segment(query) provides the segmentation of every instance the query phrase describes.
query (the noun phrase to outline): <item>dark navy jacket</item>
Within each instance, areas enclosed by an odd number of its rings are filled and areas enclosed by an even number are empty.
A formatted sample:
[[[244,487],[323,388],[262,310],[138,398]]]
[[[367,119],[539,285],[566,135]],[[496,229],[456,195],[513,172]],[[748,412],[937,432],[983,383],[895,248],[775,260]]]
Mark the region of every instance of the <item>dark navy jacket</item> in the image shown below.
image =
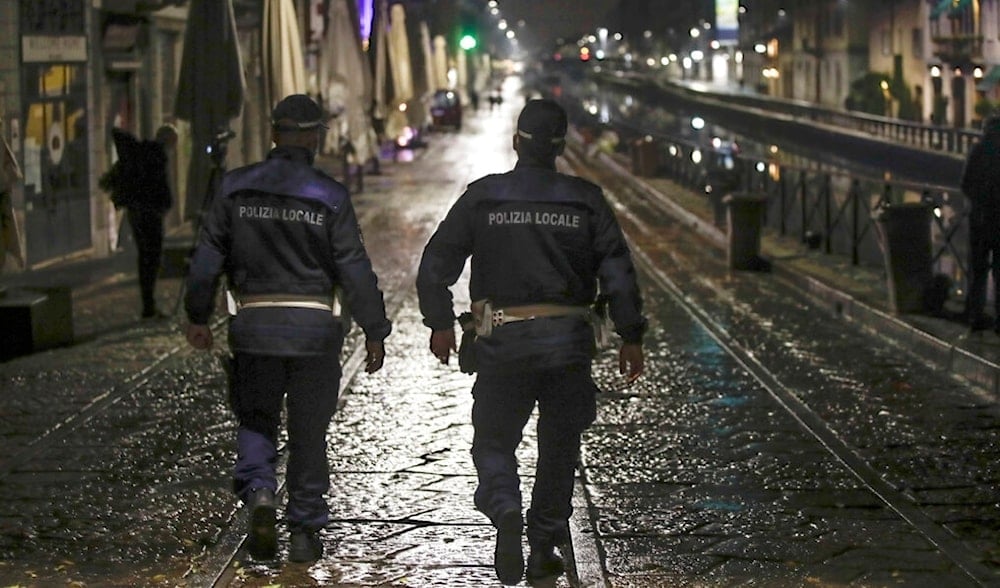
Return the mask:
[[[238,297],[271,294],[311,297],[332,296],[335,285],[342,288],[351,317],[361,326],[369,340],[380,341],[388,335],[392,327],[385,314],[384,301],[363,242],[349,194],[341,184],[311,166],[312,154],[304,148],[279,148],[272,150],[266,161],[234,170],[224,176],[222,187],[206,218],[190,268],[185,306],[191,324],[206,324],[213,310],[219,276],[224,273],[234,294]],[[230,345],[233,351],[266,355],[287,356],[320,355],[339,348],[343,338],[343,325],[329,311],[294,308],[249,308],[241,310],[229,325]]]
[[[1000,226],[1000,119],[991,118],[986,123],[982,139],[973,146],[966,161],[961,180],[961,190],[970,199],[972,206],[970,213],[970,226],[977,228],[990,228],[995,235],[996,227]]]
[[[578,178],[520,161],[511,172],[486,176],[471,184],[449,212],[425,247],[417,280],[420,307],[426,325],[435,330],[452,329],[455,318],[450,288],[462,274],[467,258],[471,257],[470,293],[472,301],[488,299],[497,307],[544,303],[585,306],[594,303],[598,290],[609,297],[609,313],[624,342],[640,342],[646,325],[632,260],[620,227],[599,186]],[[477,361],[480,372],[590,363],[595,351],[592,327],[578,317],[559,317],[512,323],[494,329],[491,336],[476,340]]]

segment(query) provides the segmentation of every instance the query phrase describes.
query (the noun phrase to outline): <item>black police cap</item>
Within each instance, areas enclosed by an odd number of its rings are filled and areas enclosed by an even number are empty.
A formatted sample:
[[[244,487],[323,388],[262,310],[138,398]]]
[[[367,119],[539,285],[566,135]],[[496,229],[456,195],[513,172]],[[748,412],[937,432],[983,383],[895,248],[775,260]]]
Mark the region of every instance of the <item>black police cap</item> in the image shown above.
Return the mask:
[[[279,102],[272,111],[271,121],[274,129],[281,131],[301,131],[319,128],[328,128],[324,121],[324,113],[317,103],[308,96],[303,94],[294,94],[286,97]]]
[[[523,139],[540,142],[557,144],[562,142],[566,134],[568,125],[566,111],[556,102],[549,99],[531,99],[525,106],[518,117],[517,126],[517,134]]]

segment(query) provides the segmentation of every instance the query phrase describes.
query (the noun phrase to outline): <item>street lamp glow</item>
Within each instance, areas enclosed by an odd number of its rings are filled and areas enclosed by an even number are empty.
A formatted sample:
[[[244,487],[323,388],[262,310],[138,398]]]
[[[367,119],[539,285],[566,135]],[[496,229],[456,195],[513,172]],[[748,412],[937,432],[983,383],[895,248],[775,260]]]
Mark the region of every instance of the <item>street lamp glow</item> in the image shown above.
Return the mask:
[[[941,68],[936,65],[931,67],[930,72],[931,77],[937,78],[941,77]]]
[[[757,43],[754,47],[754,51],[759,54],[764,54],[766,51],[766,45],[762,43]]]
[[[466,34],[460,40],[459,45],[462,49],[467,51],[472,49],[476,47],[477,43],[476,39],[472,35]]]
[[[497,8],[498,4],[496,0],[489,0],[488,5],[489,8]]]
[[[506,37],[509,39],[513,39],[515,36],[515,34],[513,30],[508,30],[506,33]]]
[[[696,27],[692,27],[689,32],[690,36],[693,38],[698,38],[701,34],[700,30]]]
[[[662,66],[668,66],[670,62],[670,58],[668,57],[661,57],[660,62]]]
[[[693,50],[690,55],[691,59],[695,62],[701,62],[704,58],[704,52],[700,50]]]
[[[503,19],[501,19],[498,23],[498,28],[501,30],[506,30],[508,27],[507,21]]]
[[[693,129],[698,130],[702,130],[705,126],[705,121],[701,116],[696,116],[691,119],[691,125]]]

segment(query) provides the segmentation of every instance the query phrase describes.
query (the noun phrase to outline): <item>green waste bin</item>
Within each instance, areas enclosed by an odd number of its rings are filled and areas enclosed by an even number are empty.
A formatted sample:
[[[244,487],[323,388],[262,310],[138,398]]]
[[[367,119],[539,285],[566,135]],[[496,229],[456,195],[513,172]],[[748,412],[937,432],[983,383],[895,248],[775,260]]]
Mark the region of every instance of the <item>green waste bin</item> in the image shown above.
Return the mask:
[[[763,219],[767,201],[766,195],[740,192],[725,195],[722,201],[726,207],[727,249],[727,262],[730,269],[741,270],[767,270],[769,266],[760,256]]]
[[[632,142],[632,171],[634,175],[650,177],[655,176],[659,165],[659,153],[657,143],[649,135]]]
[[[887,277],[887,284],[890,309],[896,313],[913,313],[925,310],[925,296],[933,278],[933,259],[931,229],[933,205],[921,202],[888,205],[876,212],[874,216],[881,240]]]

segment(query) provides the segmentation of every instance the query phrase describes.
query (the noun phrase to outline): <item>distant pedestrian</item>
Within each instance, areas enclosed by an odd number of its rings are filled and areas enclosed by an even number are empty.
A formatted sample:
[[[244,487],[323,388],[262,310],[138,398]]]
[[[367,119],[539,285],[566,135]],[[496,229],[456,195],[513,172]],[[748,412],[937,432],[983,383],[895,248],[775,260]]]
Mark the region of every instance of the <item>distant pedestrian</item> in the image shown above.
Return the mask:
[[[502,89],[501,86],[497,86],[492,89],[488,97],[488,101],[490,105],[490,111],[494,110],[494,108],[498,108],[502,105],[503,101]]]
[[[322,109],[308,96],[298,94],[282,99],[272,112],[272,140],[275,145],[265,161],[233,170],[224,176],[220,194],[212,201],[190,266],[185,307],[189,323],[185,336],[196,349],[210,349],[214,340],[209,326],[219,278],[224,273],[238,309],[229,322],[229,344],[234,356],[229,364],[231,406],[238,421],[234,490],[249,510],[249,552],[255,559],[272,559],[277,553],[276,512],[276,478],[277,446],[283,406],[287,415],[288,442],[286,519],[290,533],[289,560],[311,562],[322,556],[323,547],[319,532],[328,523],[329,509],[324,496],[330,487],[326,434],[337,405],[341,368],[339,358],[345,334],[344,324],[336,313],[335,289],[342,289],[353,319],[362,327],[366,338],[366,371],[373,374],[384,365],[384,340],[391,331],[378,281],[364,246],[352,202],[344,186],[312,166],[325,127]]]
[[[125,208],[137,251],[138,275],[142,307],[141,314],[142,319],[164,318],[165,314],[159,310],[156,303],[155,286],[161,264],[164,238],[164,218],[173,201],[168,175],[169,150],[173,149],[177,141],[176,129],[170,124],[159,127],[154,140],[139,140],[133,135],[119,128],[111,129],[119,159],[108,176],[102,177],[102,185],[111,191],[111,198],[117,208]]]
[[[15,185],[21,178],[20,170],[16,160],[5,138],[0,135],[0,273],[2,273],[8,253],[15,258],[19,265],[23,266],[24,262],[20,247],[20,237],[13,209],[11,196]],[[0,132],[4,126],[0,120]]]
[[[966,162],[961,181],[961,189],[970,201],[969,226],[968,290],[966,300],[965,311],[970,330],[975,333],[991,327],[1000,334],[1000,323],[995,319],[1000,318],[1000,117],[992,117],[985,122],[982,139],[972,147]],[[985,307],[988,277],[992,269],[995,296],[994,317],[992,321],[984,312]]]
[[[424,324],[431,328],[430,351],[445,364],[456,347],[451,289],[471,255],[470,291],[476,339],[464,334],[458,360],[463,371],[471,373],[470,348],[475,356],[472,457],[479,476],[474,505],[498,528],[493,562],[498,578],[505,584],[517,584],[525,573],[530,584],[562,574],[564,564],[554,549],[567,543],[572,491],[582,432],[595,420],[597,388],[590,375],[595,348],[593,305],[599,290],[607,296],[610,315],[623,342],[619,352],[619,369],[632,382],[643,373],[642,339],[646,326],[631,256],[620,227],[599,186],[556,171],[555,160],[564,150],[567,121],[565,111],[552,100],[532,100],[521,110],[512,144],[519,158],[512,172],[487,176],[471,183],[443,220],[425,248],[418,272],[417,288]],[[526,521],[529,552],[526,572],[520,539],[524,524],[516,450],[536,402],[538,407],[538,462]]]

